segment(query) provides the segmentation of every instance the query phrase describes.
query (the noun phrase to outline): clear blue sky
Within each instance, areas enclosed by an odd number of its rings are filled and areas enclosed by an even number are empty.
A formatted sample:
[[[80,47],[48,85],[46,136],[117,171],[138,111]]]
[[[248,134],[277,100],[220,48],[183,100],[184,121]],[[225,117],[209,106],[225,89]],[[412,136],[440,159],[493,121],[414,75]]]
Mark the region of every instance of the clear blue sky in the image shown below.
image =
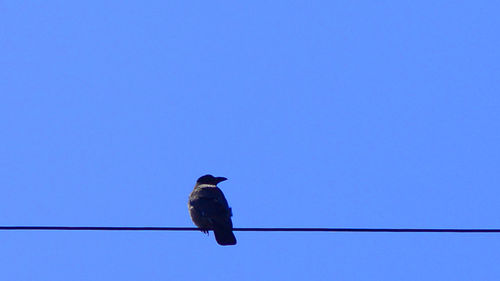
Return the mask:
[[[1,3],[0,34],[0,225],[193,226],[187,211],[187,198],[197,177],[207,173],[230,178],[220,185],[233,208],[235,227],[413,227],[500,228],[500,89],[498,1],[211,1],[8,1]],[[198,232],[18,232],[0,232],[0,271],[2,280],[207,280],[482,280],[500,280],[500,234],[265,233],[237,232],[238,246],[220,248],[213,239]]]

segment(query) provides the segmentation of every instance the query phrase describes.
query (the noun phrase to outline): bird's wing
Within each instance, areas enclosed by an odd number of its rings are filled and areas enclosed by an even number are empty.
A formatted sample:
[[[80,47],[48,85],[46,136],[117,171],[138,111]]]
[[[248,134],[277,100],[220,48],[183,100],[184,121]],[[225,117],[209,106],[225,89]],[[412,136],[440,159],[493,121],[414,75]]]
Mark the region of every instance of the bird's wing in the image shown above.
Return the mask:
[[[202,216],[214,218],[219,217],[224,217],[228,216],[229,210],[228,205],[227,207],[227,202],[222,201],[216,197],[198,197],[190,200],[191,204]]]

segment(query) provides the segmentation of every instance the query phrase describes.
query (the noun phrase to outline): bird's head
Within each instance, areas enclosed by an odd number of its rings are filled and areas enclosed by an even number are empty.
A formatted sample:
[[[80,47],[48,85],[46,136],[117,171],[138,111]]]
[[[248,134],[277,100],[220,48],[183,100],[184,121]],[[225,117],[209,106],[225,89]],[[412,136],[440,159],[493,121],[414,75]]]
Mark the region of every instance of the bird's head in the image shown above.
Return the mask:
[[[227,178],[223,177],[215,177],[209,174],[208,174],[201,177],[197,180],[197,184],[211,184],[216,185],[221,182],[227,180]]]

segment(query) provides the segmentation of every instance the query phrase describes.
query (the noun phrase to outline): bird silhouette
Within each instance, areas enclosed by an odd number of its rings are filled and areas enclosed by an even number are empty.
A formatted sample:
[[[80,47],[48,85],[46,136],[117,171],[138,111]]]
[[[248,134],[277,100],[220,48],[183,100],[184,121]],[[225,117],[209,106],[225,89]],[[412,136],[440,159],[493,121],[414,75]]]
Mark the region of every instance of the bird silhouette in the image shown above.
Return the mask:
[[[196,183],[194,188],[189,197],[188,206],[191,218],[195,225],[199,227],[203,233],[208,233],[208,230],[213,230],[216,240],[219,245],[236,245],[236,239],[233,233],[233,227],[231,218],[232,212],[222,191],[216,186],[219,183],[228,179],[224,177],[215,177],[208,174],[199,178]]]

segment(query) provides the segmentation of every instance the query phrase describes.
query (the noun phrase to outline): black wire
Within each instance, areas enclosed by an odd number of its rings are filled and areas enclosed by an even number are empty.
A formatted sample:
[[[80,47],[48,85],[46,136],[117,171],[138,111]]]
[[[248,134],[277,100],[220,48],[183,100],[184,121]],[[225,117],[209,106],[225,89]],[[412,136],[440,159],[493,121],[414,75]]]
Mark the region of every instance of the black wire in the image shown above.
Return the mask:
[[[234,228],[233,231],[285,232],[395,232],[418,233],[500,233],[500,229],[463,229],[441,228]],[[51,230],[74,231],[198,231],[201,229],[194,227],[114,227],[74,226],[0,226],[0,230]]]

